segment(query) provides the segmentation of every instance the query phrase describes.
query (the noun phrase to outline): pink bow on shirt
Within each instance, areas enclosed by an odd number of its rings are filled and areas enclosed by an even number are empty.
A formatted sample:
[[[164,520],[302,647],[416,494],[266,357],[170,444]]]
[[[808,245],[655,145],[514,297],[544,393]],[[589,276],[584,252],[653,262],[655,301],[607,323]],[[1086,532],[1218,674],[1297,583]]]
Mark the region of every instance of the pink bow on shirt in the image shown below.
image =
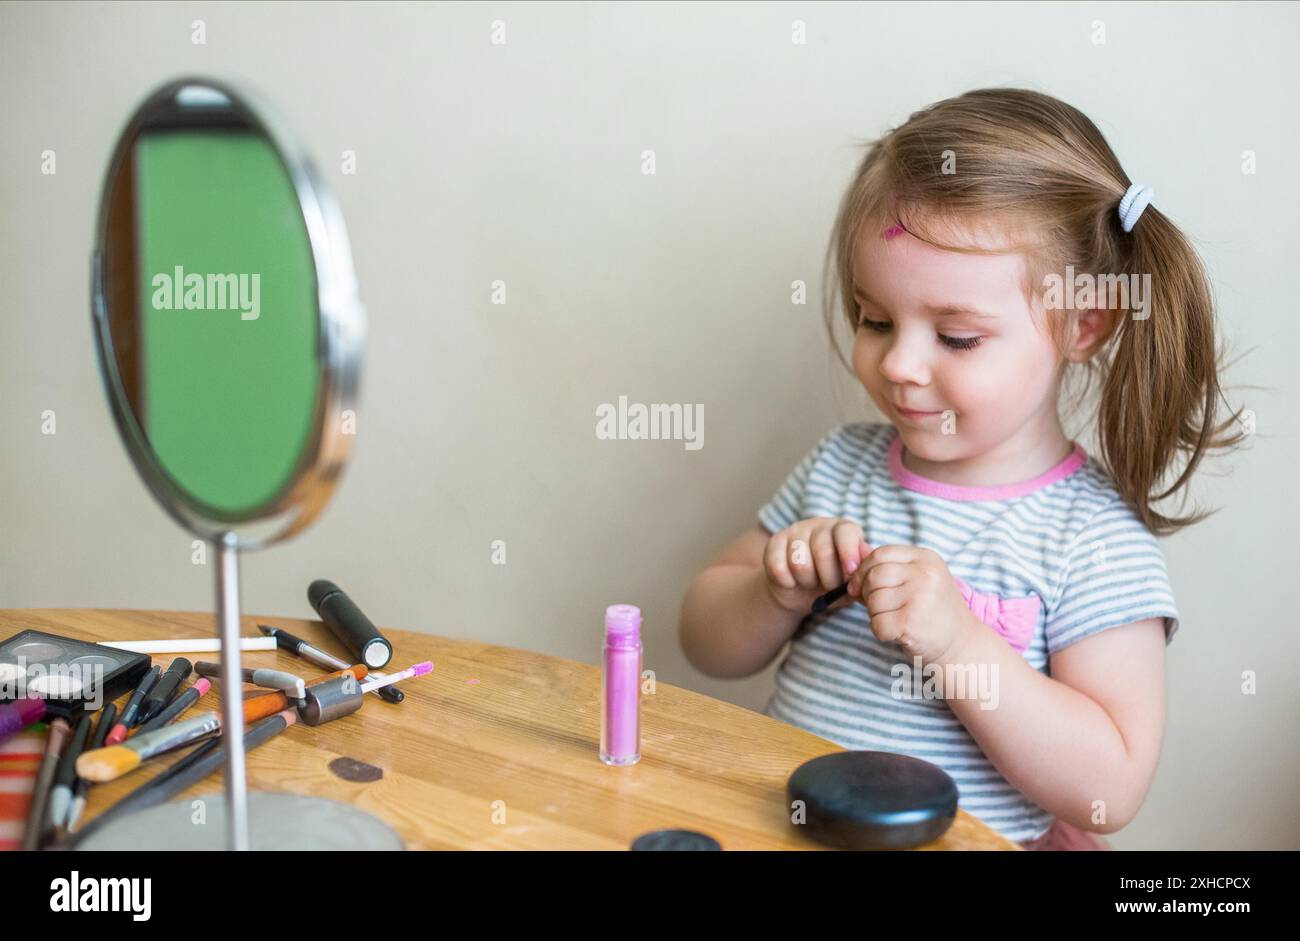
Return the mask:
[[[1033,638],[1037,625],[1041,602],[1036,594],[1025,598],[1003,599],[995,595],[977,592],[959,577],[953,576],[968,607],[977,617],[1001,636],[1016,650],[1023,653]]]

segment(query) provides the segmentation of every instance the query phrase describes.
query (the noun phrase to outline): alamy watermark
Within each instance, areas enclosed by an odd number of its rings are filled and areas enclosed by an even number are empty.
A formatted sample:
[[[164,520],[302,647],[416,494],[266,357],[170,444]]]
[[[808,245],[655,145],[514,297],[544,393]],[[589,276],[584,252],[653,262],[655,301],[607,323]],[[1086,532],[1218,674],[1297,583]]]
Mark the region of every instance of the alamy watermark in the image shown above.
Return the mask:
[[[1067,265],[1064,276],[1057,273],[1050,273],[1044,277],[1043,305],[1048,310],[1090,309],[1099,306],[1110,310],[1121,309],[1133,310],[1132,320],[1145,320],[1150,316],[1151,274],[1104,274],[1097,276],[1087,272],[1075,273],[1073,265]],[[1098,298],[1105,298],[1104,303],[1098,304]]]
[[[67,878],[56,878],[50,882],[50,910],[54,912],[129,912],[135,922],[151,920],[151,877],[83,877],[78,870],[72,870]]]
[[[703,445],[703,404],[659,403],[654,404],[628,403],[627,396],[619,396],[617,406],[611,403],[602,403],[596,407],[596,437],[601,440],[617,439],[622,440],[683,440],[687,451],[699,450]]]
[[[891,666],[890,672],[894,679],[891,685],[891,695],[898,700],[921,699],[977,699],[982,710],[995,709],[999,701],[999,667],[998,663],[938,664],[924,664],[918,655],[910,666],[902,661]]]
[[[0,663],[0,701],[14,700],[23,698],[74,699],[84,700],[91,712],[103,707],[104,667],[102,663],[29,663],[25,657],[19,656],[14,663]]]
[[[257,320],[260,316],[260,274],[214,274],[186,273],[182,265],[176,265],[172,273],[160,272],[150,280],[153,288],[152,305],[154,310],[239,310],[244,321]]]

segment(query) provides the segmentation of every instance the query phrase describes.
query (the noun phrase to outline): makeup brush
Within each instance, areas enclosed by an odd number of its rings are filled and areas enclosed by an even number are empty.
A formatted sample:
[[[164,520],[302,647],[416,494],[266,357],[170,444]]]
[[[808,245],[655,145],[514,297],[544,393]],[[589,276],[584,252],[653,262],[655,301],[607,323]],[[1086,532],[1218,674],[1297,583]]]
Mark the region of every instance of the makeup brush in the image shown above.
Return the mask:
[[[220,730],[221,722],[219,713],[212,711],[132,738],[123,743],[85,752],[76,761],[76,771],[78,775],[98,783],[113,781],[137,767],[145,760],[189,743]]]

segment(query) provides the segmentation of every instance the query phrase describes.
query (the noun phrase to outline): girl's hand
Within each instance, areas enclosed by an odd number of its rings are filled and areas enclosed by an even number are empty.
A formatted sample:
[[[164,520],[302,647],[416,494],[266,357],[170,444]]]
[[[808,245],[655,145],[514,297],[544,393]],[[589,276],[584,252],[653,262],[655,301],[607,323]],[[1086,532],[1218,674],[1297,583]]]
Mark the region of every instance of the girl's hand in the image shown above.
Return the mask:
[[[909,654],[922,657],[923,662],[939,660],[957,650],[972,628],[978,625],[965,602],[947,565],[938,554],[928,549],[905,545],[877,547],[858,571],[850,578],[848,596],[863,603],[869,611],[872,631],[881,641],[897,643]]]
[[[807,614],[813,601],[822,594],[843,584],[871,551],[858,524],[842,518],[813,518],[800,521],[770,537],[764,552],[766,583],[772,598],[784,611]],[[845,596],[826,610],[831,610],[854,603],[855,599]]]

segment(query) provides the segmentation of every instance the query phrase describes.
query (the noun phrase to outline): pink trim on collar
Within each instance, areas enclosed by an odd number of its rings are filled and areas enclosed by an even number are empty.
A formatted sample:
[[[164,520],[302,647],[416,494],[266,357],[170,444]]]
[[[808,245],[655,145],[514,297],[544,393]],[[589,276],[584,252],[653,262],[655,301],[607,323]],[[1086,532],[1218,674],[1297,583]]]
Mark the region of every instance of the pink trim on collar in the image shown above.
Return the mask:
[[[1048,486],[1072,474],[1086,462],[1087,455],[1083,447],[1076,442],[1072,453],[1061,462],[1041,475],[1022,482],[998,486],[967,486],[944,483],[916,474],[905,467],[902,460],[902,442],[897,433],[888,450],[887,463],[892,478],[903,488],[929,495],[959,501],[1000,500],[1022,496]]]

